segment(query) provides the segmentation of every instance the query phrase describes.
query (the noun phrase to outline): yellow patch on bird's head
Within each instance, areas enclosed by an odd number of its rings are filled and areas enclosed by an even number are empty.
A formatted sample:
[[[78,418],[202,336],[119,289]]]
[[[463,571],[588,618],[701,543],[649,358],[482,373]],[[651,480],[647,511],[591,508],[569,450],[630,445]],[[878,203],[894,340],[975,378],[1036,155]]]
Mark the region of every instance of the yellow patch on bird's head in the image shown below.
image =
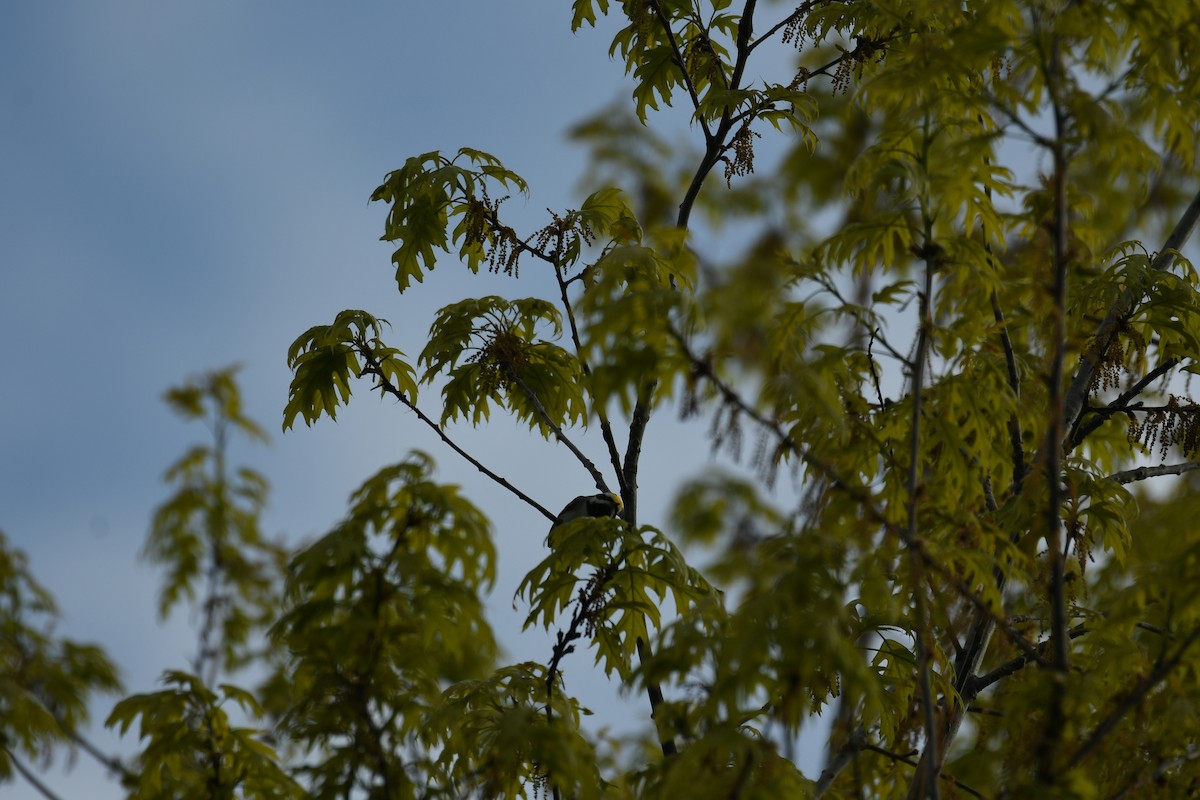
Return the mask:
[[[619,495],[609,491],[608,496],[612,498],[616,502],[618,513],[623,509],[623,502]]]

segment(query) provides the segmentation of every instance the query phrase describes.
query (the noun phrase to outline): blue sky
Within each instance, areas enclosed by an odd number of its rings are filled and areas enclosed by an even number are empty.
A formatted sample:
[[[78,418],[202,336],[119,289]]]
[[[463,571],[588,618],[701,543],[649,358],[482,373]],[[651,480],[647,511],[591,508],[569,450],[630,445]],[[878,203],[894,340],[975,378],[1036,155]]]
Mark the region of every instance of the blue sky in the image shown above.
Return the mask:
[[[249,413],[274,434],[270,447],[236,446],[233,457],[265,473],[274,488],[265,527],[295,541],[322,533],[341,516],[347,494],[374,470],[417,447],[435,454],[443,481],[460,483],[495,522],[503,576],[494,596],[496,624],[514,660],[548,656],[546,638],[516,638],[520,617],[509,600],[519,577],[538,560],[546,522],[447,452],[407,411],[364,394],[333,423],[278,433],[289,377],[285,349],[299,333],[349,307],[364,308],[394,323],[388,341],[416,357],[435,308],[466,296],[540,294],[549,284],[531,268],[520,279],[479,276],[447,261],[426,283],[400,297],[391,276],[388,245],[379,241],[385,208],[366,202],[384,175],[413,153],[470,146],[493,152],[529,181],[534,192],[505,206],[528,231],[543,224],[543,209],[576,204],[587,155],[563,136],[570,124],[629,92],[621,65],[608,60],[606,32],[569,33],[570,5],[564,2],[255,2],[220,0],[193,2],[106,1],[8,4],[0,34],[0,313],[8,344],[0,410],[0,530],[29,555],[34,572],[58,599],[66,618],[60,633],[101,642],[121,666],[128,691],[152,691],[162,669],[185,667],[196,643],[186,614],[160,627],[154,613],[158,576],[137,558],[153,508],[167,496],[161,472],[206,430],[174,418],[161,401],[163,390],[203,371],[239,362]],[[465,446],[550,508],[592,488],[587,475],[565,452],[501,420],[484,431],[456,430]],[[644,519],[654,524],[676,480],[705,465],[702,426],[691,437],[674,424],[652,426],[642,483]],[[69,770],[56,760],[46,779],[64,797],[120,797],[87,758]],[[607,706],[611,689],[585,689],[591,656],[579,653],[568,686]],[[106,748],[127,753],[134,741],[93,733]],[[6,799],[39,797],[20,781],[2,788]],[[586,440],[598,464],[604,461],[595,436]],[[106,697],[94,711],[99,723],[112,705]],[[633,716],[644,720],[641,697],[634,697]]]

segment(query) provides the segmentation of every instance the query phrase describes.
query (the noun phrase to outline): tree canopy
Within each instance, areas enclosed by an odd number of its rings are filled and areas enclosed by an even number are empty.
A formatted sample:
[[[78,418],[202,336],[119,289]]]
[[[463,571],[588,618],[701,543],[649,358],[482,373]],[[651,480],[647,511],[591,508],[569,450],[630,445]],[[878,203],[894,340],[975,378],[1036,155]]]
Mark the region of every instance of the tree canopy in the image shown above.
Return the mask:
[[[471,452],[470,431],[502,413],[573,455],[601,491],[621,496],[621,516],[565,522],[516,592],[530,627],[553,632],[545,660],[503,664],[484,602],[495,578],[496,547],[487,511],[435,478],[433,455],[416,451],[365,480],[328,534],[291,552],[257,530],[267,479],[225,463],[229,435],[263,436],[242,413],[232,372],[214,372],[167,394],[172,407],[214,433],[167,472],[176,490],[155,515],[145,553],[165,570],[160,609],[193,602],[203,620],[195,662],[165,673],[162,690],[121,698],[107,722],[142,737],[137,763],[113,763],[131,797],[1064,797],[1182,797],[1200,791],[1200,536],[1195,529],[1200,408],[1188,392],[1200,362],[1199,276],[1181,252],[1200,212],[1195,156],[1200,119],[1200,9],[1187,0],[758,3],[754,0],[574,0],[572,25],[577,34],[615,18],[610,54],[633,81],[632,102],[582,121],[572,133],[593,155],[584,200],[522,230],[507,215],[510,194],[538,192],[494,154],[474,149],[416,154],[386,176],[370,197],[384,205],[397,292],[414,294],[434,267],[511,275],[513,296],[466,297],[439,310],[425,343],[392,342],[386,321],[368,310],[347,310],[299,335],[286,355],[293,374],[283,413],[284,430],[334,417],[356,392],[389,396],[445,446],[551,521],[556,516],[528,492],[528,464],[486,464]],[[1,539],[0,780],[80,735],[90,692],[116,690],[115,668],[97,647],[55,639],[42,619],[54,605]],[[680,489],[666,520],[639,515],[639,476],[646,431],[664,413],[706,416],[712,447],[742,470],[679,473]],[[596,668],[645,698],[642,740],[617,743],[591,730],[563,675]],[[828,729],[824,769],[804,775],[794,757],[800,729],[819,716]],[[268,677],[251,689],[229,683],[249,665]],[[687,114],[689,145],[668,135],[679,110]],[[524,296],[532,272],[546,296]]]

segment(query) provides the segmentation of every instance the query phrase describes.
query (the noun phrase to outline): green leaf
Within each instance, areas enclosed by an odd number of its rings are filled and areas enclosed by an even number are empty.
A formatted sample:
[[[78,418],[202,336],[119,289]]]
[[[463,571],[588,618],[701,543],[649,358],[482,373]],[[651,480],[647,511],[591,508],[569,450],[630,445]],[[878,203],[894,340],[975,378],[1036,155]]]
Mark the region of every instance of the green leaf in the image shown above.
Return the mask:
[[[460,255],[468,258],[468,265],[474,271],[487,253],[480,251],[479,226],[487,227],[484,221],[471,216],[483,204],[488,206],[489,190],[515,188],[524,193],[529,190],[524,180],[501,164],[493,155],[464,147],[451,159],[436,151],[408,158],[403,167],[388,174],[383,183],[372,193],[371,200],[391,204],[382,240],[398,243],[392,257],[398,290],[402,292],[424,279],[424,274],[435,267],[438,249],[449,254],[452,244],[460,245]],[[485,238],[489,248],[511,244],[507,229],[492,227]],[[461,223],[450,234],[450,222],[456,216]],[[460,159],[468,161],[474,168],[459,166]]]
[[[338,406],[347,403],[351,395],[350,381],[367,372],[376,376],[380,389],[389,384],[412,402],[416,402],[417,384],[413,368],[397,356],[403,355],[399,350],[386,346],[379,337],[386,322],[360,310],[346,310],[339,313],[331,326],[315,326],[296,339],[288,350],[288,363],[294,373],[284,414],[283,429],[288,430],[299,415],[309,426],[324,414],[335,420]]]
[[[555,427],[586,422],[586,408],[580,386],[581,370],[576,357],[539,335],[545,328],[552,338],[562,334],[562,320],[552,303],[530,297],[511,301],[495,296],[463,301],[440,309],[431,329],[429,341],[418,360],[427,369],[422,379],[427,384],[443,373],[449,378],[442,388],[443,406],[442,421],[465,419],[476,425],[489,417],[491,403],[503,403],[524,422],[548,436]]]

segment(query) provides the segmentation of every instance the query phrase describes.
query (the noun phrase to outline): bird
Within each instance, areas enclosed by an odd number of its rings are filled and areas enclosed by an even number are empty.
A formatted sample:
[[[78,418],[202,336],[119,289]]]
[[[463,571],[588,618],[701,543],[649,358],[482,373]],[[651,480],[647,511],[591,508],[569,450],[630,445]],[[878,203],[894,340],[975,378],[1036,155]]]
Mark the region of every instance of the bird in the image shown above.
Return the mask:
[[[623,503],[619,496],[614,493],[598,493],[600,494],[579,496],[571,500],[554,519],[551,528],[551,532],[559,526],[574,520],[584,518],[612,518],[617,516],[623,508]]]

